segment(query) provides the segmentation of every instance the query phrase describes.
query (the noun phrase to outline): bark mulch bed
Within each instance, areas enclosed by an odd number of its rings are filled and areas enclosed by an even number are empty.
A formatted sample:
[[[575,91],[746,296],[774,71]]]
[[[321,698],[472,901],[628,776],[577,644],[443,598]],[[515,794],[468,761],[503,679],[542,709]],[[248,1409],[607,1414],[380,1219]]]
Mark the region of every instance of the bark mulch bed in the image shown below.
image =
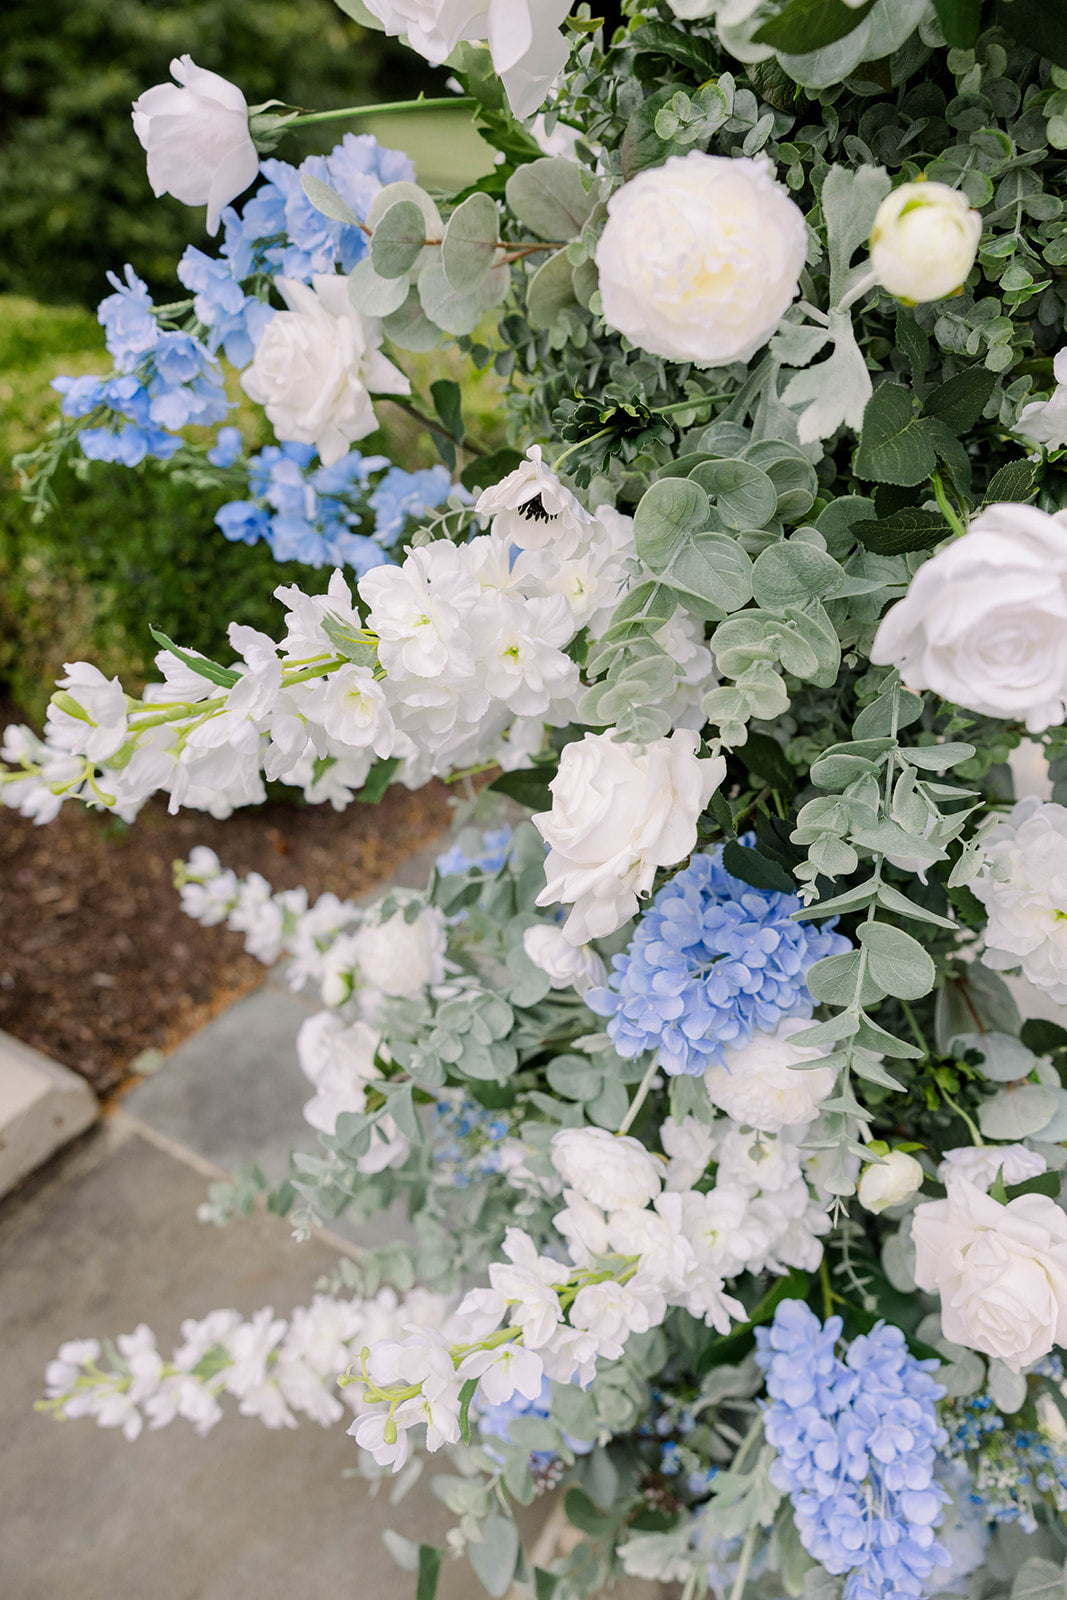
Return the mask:
[[[172,885],[172,863],[200,842],[216,850],[222,864],[242,874],[257,870],[277,889],[306,886],[312,899],[327,888],[342,896],[359,896],[390,875],[406,856],[429,844],[449,826],[448,790],[437,782],[416,793],[393,787],[379,806],[352,805],[345,813],[270,803],[218,822],[198,812],[168,816],[162,804],[149,803],[131,829],[112,818],[67,806],[56,820],[42,828],[0,807],[0,1028],[82,1073],[102,1095],[119,1087],[142,1051],[170,1048],[264,978],[263,965],[243,951],[243,937],[220,928],[203,929],[184,915]]]

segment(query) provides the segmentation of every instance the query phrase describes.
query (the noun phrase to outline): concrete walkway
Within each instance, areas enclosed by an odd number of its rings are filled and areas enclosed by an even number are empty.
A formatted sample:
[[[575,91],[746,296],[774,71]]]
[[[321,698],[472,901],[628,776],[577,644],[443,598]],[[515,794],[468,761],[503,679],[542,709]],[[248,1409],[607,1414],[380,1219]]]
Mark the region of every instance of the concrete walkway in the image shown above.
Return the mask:
[[[0,1204],[0,1438],[0,1592],[5,1600],[412,1600],[415,1579],[396,1567],[380,1539],[385,1526],[439,1545],[452,1520],[423,1479],[395,1510],[346,1473],[354,1466],[355,1446],[340,1427],[325,1431],[305,1420],[297,1431],[273,1432],[233,1412],[203,1441],[181,1419],[132,1443],[87,1421],[59,1424],[33,1411],[45,1365],[64,1339],[130,1332],[142,1320],[154,1329],[165,1352],[177,1341],[181,1319],[227,1305],[246,1313],[270,1303],[281,1316],[308,1299],[319,1276],[335,1267],[338,1250],[322,1239],[295,1245],[284,1222],[262,1214],[218,1230],[195,1220],[209,1180],[239,1164],[256,1160],[271,1177],[283,1175],[289,1145],[315,1145],[299,1109],[311,1093],[295,1062],[295,1032],[313,1007],[271,978],[175,1050],[159,1073],[128,1093],[118,1109]],[[438,1600],[477,1600],[466,1562],[445,1564]],[[653,1600],[657,1586],[633,1582],[613,1591],[618,1600]],[[425,883],[427,860],[415,857],[395,881]],[[533,1535],[549,1508],[539,1504],[524,1521]]]

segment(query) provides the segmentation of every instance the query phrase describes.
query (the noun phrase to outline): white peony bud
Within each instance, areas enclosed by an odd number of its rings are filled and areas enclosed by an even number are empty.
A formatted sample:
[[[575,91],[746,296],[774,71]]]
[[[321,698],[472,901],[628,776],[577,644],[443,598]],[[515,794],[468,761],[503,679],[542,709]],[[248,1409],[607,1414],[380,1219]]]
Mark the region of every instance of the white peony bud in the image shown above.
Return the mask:
[[[893,1149],[878,1163],[871,1163],[865,1169],[859,1181],[857,1195],[861,1204],[870,1212],[879,1213],[911,1198],[922,1185],[924,1173],[920,1163],[908,1153]]]
[[[807,229],[801,210],[775,181],[766,159],[726,158],[695,151],[668,159],[663,166],[641,172],[614,194],[608,204],[609,218],[596,252],[604,319],[638,347],[663,357],[711,368],[749,359],[771,336],[796,295],[807,249]]]
[[[221,76],[196,66],[188,54],[172,61],[169,67],[177,84],[160,84],[149,89],[133,103],[132,117],[135,133],[147,153],[148,180],[156,196],[168,193],[189,206],[207,205],[207,232],[216,234],[222,209],[254,182],[259,169],[259,159],[249,131],[247,102],[239,89]]]
[[[891,294],[911,304],[939,300],[960,290],[974,262],[982,230],[982,219],[961,192],[936,181],[921,181],[900,185],[883,200],[876,213],[870,237],[871,265],[880,285]]]

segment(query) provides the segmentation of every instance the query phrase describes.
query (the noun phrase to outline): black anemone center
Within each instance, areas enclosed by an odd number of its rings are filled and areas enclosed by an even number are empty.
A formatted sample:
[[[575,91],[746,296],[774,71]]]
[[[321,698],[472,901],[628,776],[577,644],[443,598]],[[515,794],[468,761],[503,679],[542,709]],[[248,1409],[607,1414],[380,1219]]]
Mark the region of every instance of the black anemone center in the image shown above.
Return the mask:
[[[526,520],[543,522],[547,523],[554,519],[545,507],[541,495],[538,494],[531,499],[526,501],[519,509],[521,513]]]

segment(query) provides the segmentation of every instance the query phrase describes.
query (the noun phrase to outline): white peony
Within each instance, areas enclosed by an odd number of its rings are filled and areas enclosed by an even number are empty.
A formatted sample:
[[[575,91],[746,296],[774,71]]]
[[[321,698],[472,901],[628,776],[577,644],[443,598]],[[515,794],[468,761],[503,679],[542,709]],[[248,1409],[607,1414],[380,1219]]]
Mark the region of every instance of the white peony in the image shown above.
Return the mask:
[[[159,84],[147,90],[132,106],[134,132],[147,153],[147,177],[156,197],[168,193],[189,206],[207,205],[207,232],[217,234],[221,210],[254,182],[259,169],[259,159],[249,131],[247,102],[240,90],[219,75],[196,66],[188,54],[169,63],[176,84]]]
[[[878,1163],[872,1162],[865,1167],[857,1188],[857,1197],[866,1210],[876,1214],[910,1199],[921,1187],[924,1176],[923,1167],[912,1155],[899,1150],[892,1150]]]
[[[1021,967],[1024,976],[1060,1004],[1067,1003],[1067,808],[1032,796],[1018,802],[1009,814],[982,842],[983,864],[970,886],[987,910],[985,965],[1001,971]]]
[[[1067,1215],[1050,1197],[1026,1194],[1002,1206],[961,1176],[949,1185],[947,1199],[919,1205],[912,1216],[911,1230],[916,1249],[915,1277],[918,1287],[941,1295],[941,1323],[946,1339],[1001,1360],[1016,1373],[1050,1352],[1054,1345],[1067,1343]]]
[[[888,194],[877,209],[870,237],[871,265],[879,284],[893,295],[911,304],[939,300],[960,290],[973,265],[982,231],[982,220],[962,192],[937,181],[925,180],[903,184]]]
[[[1046,1171],[1047,1164],[1042,1156],[1020,1144],[1002,1145],[970,1146],[946,1151],[938,1169],[938,1176],[941,1182],[947,1185],[961,1176],[975,1187],[986,1193],[1002,1169],[1005,1186],[1021,1183]]]
[[[782,1020],[773,1034],[758,1030],[744,1046],[723,1049],[726,1065],[713,1065],[705,1071],[705,1082],[711,1101],[737,1123],[768,1133],[812,1122],[818,1114],[820,1103],[832,1094],[837,1072],[831,1067],[811,1067],[806,1064],[825,1058],[822,1050],[790,1043],[793,1036],[811,1027],[811,1023],[797,1017]]]
[[[350,938],[348,951],[358,967],[361,984],[379,994],[401,998],[420,998],[428,986],[443,982],[446,973],[447,927],[445,916],[437,907],[422,906],[410,921],[402,909],[383,919],[378,908]]]
[[[766,159],[727,158],[694,151],[642,172],[614,194],[608,204],[609,218],[596,252],[604,319],[635,345],[654,354],[711,368],[750,359],[774,332],[796,295],[807,248],[807,230],[802,212],[775,179]]]
[[[637,1138],[616,1135],[602,1128],[585,1127],[558,1131],[553,1137],[551,1153],[553,1164],[566,1185],[583,1198],[607,1212],[625,1206],[644,1206],[660,1193],[662,1177],[659,1165]]]
[[[551,924],[538,924],[525,930],[523,937],[523,948],[530,961],[548,975],[552,989],[575,988],[580,995],[589,989],[607,982],[607,969],[599,955],[588,945],[576,946],[567,940],[560,928]]]
[[[391,36],[405,35],[411,47],[435,65],[443,64],[461,40],[488,40],[494,69],[503,83],[514,115],[522,119],[531,115],[545,102],[551,84],[567,60],[569,44],[558,30],[571,7],[571,0],[365,0],[367,8]]]
[[[1067,347],[1056,355],[1053,366],[1056,387],[1048,400],[1030,402],[1021,411],[1014,431],[1052,450],[1063,449],[1067,444]]]
[[[536,904],[573,903],[564,929],[567,938],[577,945],[613,932],[637,911],[638,897],[651,889],[657,867],[675,864],[696,847],[696,821],[726,773],[724,758],[698,759],[699,736],[693,731],[677,730],[669,737],[652,741],[645,747],[613,740],[610,733],[587,734],[565,746],[558,771],[550,786],[553,797],[552,811],[532,817],[550,849],[545,863],[546,885]]]
[[[314,275],[311,286],[281,277],[275,283],[290,309],[275,314],[260,341],[252,364],[241,374],[240,383],[252,401],[262,404],[279,438],[314,445],[326,467],[345,456],[351,444],[374,431],[378,425],[369,392],[409,395],[410,381],[380,353],[381,331],[379,320],[360,316],[349,301],[346,278],[332,274]]]
[[[1034,507],[1007,503],[992,505],[972,523],[967,533],[926,561],[913,578],[908,592],[883,618],[870,653],[875,665],[895,665],[908,688],[931,691],[961,706],[991,717],[1024,720],[1029,731],[1038,732],[1063,720],[1067,700],[1067,529],[1062,513],[1053,516]]]

